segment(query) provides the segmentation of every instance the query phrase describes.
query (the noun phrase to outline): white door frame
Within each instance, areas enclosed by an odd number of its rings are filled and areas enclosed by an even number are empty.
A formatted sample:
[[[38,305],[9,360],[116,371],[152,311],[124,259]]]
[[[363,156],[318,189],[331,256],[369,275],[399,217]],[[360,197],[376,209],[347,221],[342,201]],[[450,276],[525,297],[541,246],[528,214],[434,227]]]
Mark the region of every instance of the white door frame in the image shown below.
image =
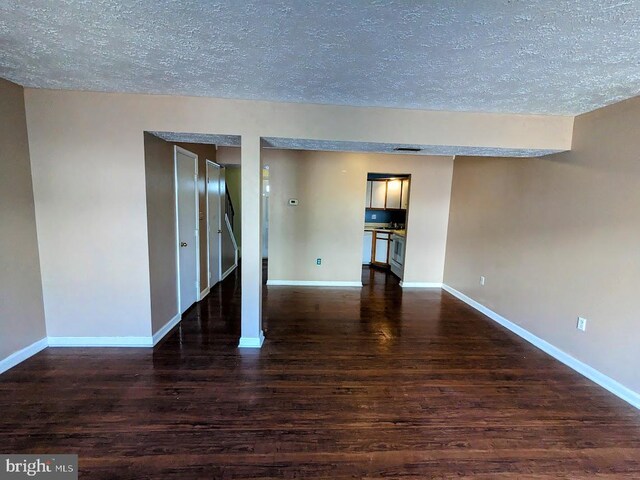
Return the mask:
[[[213,286],[211,283],[211,254],[210,250],[211,234],[211,226],[209,223],[209,216],[210,206],[209,202],[210,198],[209,191],[209,169],[212,167],[218,170],[218,193],[219,197],[218,206],[218,225],[215,229],[218,236],[218,273],[217,277],[221,282],[222,278],[221,264],[222,250],[222,237],[220,232],[222,229],[222,206],[223,196],[220,190],[220,175],[221,171],[224,167],[217,163],[207,159],[206,162],[206,205],[207,212],[206,216],[207,224],[207,263],[208,277],[207,284],[209,289]]]
[[[194,197],[195,207],[195,223],[196,229],[194,233],[196,252],[196,280],[195,284],[196,292],[196,302],[200,299],[201,284],[200,279],[200,242],[199,219],[199,199],[198,176],[198,156],[195,154],[181,147],[174,145],[174,197],[176,240],[176,277],[178,313],[182,315],[183,311],[181,302],[180,283],[180,239],[178,209],[178,181],[177,154],[181,153],[194,159],[194,169],[195,193]]]

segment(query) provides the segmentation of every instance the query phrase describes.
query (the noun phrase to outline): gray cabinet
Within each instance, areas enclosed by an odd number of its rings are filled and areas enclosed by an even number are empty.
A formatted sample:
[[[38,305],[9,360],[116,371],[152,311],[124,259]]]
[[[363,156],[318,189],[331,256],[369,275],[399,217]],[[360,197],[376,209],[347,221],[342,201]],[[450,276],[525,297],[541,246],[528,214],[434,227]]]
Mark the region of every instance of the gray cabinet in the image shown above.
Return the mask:
[[[409,196],[409,188],[410,180],[408,179],[404,179],[403,178],[401,187],[402,191],[401,196],[401,204],[400,208],[405,210],[408,208]]]
[[[409,191],[409,179],[382,179],[378,180],[368,180],[366,186],[366,191],[365,208],[382,209],[407,209],[408,205]]]
[[[386,208],[386,202],[387,182],[383,180],[384,181],[372,181],[371,196],[371,208],[375,208],[382,209]]]

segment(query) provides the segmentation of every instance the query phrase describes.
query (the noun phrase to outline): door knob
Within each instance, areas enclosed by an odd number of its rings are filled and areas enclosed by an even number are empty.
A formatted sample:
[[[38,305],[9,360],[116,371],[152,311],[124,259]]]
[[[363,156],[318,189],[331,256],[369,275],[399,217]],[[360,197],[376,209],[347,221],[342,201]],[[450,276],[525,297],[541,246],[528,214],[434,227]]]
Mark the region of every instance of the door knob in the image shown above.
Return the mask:
[[[185,242],[180,242],[180,247],[186,247],[189,245]]]

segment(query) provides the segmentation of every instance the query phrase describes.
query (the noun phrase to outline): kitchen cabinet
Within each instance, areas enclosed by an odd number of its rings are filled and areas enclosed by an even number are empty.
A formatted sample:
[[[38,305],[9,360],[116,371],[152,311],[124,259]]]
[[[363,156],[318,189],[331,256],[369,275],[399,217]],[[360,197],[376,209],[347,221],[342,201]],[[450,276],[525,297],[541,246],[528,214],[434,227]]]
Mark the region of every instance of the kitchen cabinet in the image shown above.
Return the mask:
[[[371,204],[372,186],[372,181],[368,179],[366,186],[366,193],[365,208],[371,208]]]
[[[387,183],[387,188],[386,207],[384,208],[391,209],[400,209],[401,205],[402,181],[400,180],[389,180]]]
[[[367,180],[366,191],[365,207],[375,209],[407,209],[408,205],[409,179],[382,179],[378,180]]]
[[[389,265],[389,249],[390,233],[377,231],[375,233],[374,256],[373,261],[378,264],[385,265]]]
[[[402,180],[401,189],[402,190],[401,197],[401,204],[400,208],[405,210],[408,208],[409,194],[409,186],[410,180],[408,179],[404,179]]]
[[[372,260],[373,238],[373,232],[369,231],[365,231],[363,238],[363,245],[362,264],[370,264]]]
[[[381,209],[386,208],[386,202],[387,182],[383,180],[384,181],[372,181],[371,196],[371,204],[370,208],[377,208]]]

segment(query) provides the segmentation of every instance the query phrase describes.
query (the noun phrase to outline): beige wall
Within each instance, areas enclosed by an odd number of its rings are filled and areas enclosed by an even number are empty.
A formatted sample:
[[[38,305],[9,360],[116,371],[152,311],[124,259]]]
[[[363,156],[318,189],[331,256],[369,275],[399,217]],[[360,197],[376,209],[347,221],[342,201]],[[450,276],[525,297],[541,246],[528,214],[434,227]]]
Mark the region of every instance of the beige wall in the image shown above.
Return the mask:
[[[0,360],[46,337],[46,333],[36,229],[32,183],[23,91],[22,87],[0,79],[0,117],[2,124],[0,131],[0,249],[1,253],[0,258]]]
[[[164,131],[242,135],[244,141],[264,136],[391,143],[436,144],[515,148],[569,148],[571,140],[572,117],[485,114],[291,104],[158,95],[136,95],[26,89],[25,97],[47,326],[53,336],[149,336],[152,330],[143,131]],[[243,208],[243,217],[251,224],[255,211]],[[247,237],[244,229],[244,257]]]
[[[175,186],[173,158],[173,145],[145,132],[144,137],[147,216],[148,225],[149,265],[152,329],[153,334],[178,314],[177,285],[175,198],[174,194]]]
[[[633,390],[640,393],[640,350],[638,346],[638,286],[640,282],[640,147],[640,97],[576,117],[572,152],[535,159],[456,158],[455,162],[445,275],[445,283]],[[578,315],[589,319],[585,333],[575,329]],[[486,275],[486,286],[479,286],[479,275]]]
[[[439,157],[328,152],[306,152],[275,150],[263,150],[263,164],[269,165],[270,181],[269,280],[359,282],[361,277],[366,181],[368,172],[412,174],[412,181],[406,244],[405,282],[441,283],[443,276],[451,181],[453,162],[451,157]],[[298,198],[299,206],[293,207],[288,205],[289,198]],[[322,266],[316,266],[316,258],[322,258]]]
[[[362,239],[364,227],[366,180],[368,173],[407,173],[412,175],[412,181],[406,245],[405,282],[442,283],[443,276],[453,161],[451,157],[422,156],[398,154],[393,155],[338,152],[311,152],[290,150],[262,149],[262,164],[269,166],[270,193],[269,202],[269,259],[268,276],[269,280],[359,282],[361,278]],[[240,149],[220,147],[218,158],[228,164],[237,164],[240,160]],[[300,206],[292,207],[288,205],[289,198],[297,198]],[[316,258],[322,258],[322,266],[315,265]]]
[[[167,142],[144,132],[145,166],[149,256],[152,332],[155,333],[178,314],[176,256],[176,241],[174,150],[174,143]],[[207,288],[208,270],[206,223],[206,192],[205,188],[206,160],[216,161],[215,146],[209,145],[178,143],[180,147],[198,155],[200,226],[200,278],[202,291]]]

